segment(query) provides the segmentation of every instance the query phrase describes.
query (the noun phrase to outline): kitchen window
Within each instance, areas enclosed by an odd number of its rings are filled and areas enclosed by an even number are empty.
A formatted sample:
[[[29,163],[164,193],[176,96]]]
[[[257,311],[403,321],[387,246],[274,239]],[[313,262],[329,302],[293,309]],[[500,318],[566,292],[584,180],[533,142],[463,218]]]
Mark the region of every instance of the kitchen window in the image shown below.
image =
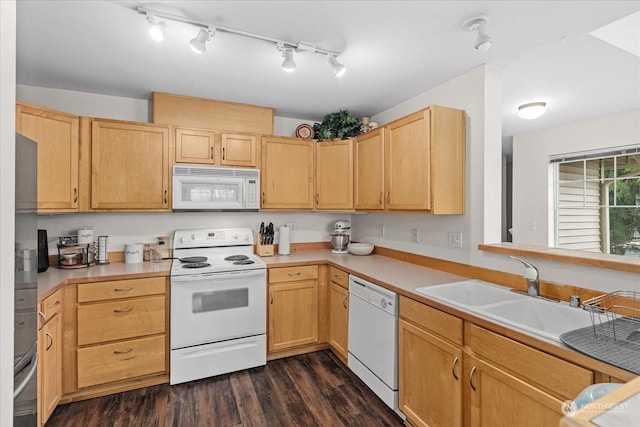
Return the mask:
[[[554,156],[550,159],[554,180],[554,210],[555,228],[554,233],[555,247],[621,255],[640,256],[640,144],[611,149],[606,152],[585,152]]]

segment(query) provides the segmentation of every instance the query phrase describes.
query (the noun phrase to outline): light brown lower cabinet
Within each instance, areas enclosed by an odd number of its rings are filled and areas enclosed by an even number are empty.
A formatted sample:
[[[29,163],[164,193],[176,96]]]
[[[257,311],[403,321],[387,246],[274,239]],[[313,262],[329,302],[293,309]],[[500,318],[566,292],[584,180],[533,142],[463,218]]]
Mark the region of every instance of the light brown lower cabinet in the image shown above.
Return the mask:
[[[399,328],[399,408],[407,417],[408,425],[433,427],[444,426],[499,427],[537,427],[558,426],[563,415],[562,406],[564,401],[572,399],[586,387],[594,382],[593,372],[581,367],[410,299],[401,296]]]
[[[349,294],[348,289],[332,281],[329,285],[329,344],[334,353],[346,364],[347,359],[348,345],[348,331],[349,309]]]
[[[40,303],[38,318],[41,323],[38,332],[38,348],[39,362],[37,372],[38,379],[37,383],[38,391],[38,426],[44,425],[60,401],[62,394],[62,321],[63,295],[62,291],[57,291]]]

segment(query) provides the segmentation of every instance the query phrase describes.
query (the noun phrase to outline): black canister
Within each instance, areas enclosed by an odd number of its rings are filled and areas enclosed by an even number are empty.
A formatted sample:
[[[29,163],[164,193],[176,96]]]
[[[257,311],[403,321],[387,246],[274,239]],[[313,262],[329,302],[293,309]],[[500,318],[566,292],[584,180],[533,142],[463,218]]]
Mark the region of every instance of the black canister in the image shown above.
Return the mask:
[[[47,236],[47,231],[38,229],[38,273],[44,272],[48,269],[49,265],[48,241]]]

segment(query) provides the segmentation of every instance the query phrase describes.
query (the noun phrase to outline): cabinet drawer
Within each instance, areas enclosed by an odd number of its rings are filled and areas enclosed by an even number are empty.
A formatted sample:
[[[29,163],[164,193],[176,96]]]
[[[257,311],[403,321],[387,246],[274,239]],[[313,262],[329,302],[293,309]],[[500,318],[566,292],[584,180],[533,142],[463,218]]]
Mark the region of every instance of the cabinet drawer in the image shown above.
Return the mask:
[[[401,317],[452,342],[459,345],[463,345],[463,321],[458,318],[406,297],[400,295],[400,317]]]
[[[471,348],[475,354],[491,362],[506,368],[516,376],[522,377],[537,387],[546,391],[562,400],[567,399],[573,399],[586,387],[593,383],[593,372],[543,352],[494,333],[470,323],[465,323],[465,344]]]
[[[163,335],[152,337],[125,341],[117,343],[101,345],[78,349],[77,353],[78,373],[77,379],[79,388],[85,387],[157,373],[161,373],[166,371],[165,343],[166,337]]]
[[[57,290],[57,291],[42,301],[40,310],[44,314],[46,321],[47,321],[60,312],[62,308],[62,290]]]
[[[341,270],[334,267],[330,267],[329,276],[331,281],[336,283],[343,287],[343,288],[348,289],[349,278],[349,274]]]
[[[111,281],[96,283],[78,284],[78,302],[82,303],[86,302],[134,297],[158,294],[165,294],[165,288],[166,278],[162,277],[155,277],[151,278],[145,278],[126,280]]]
[[[314,279],[318,279],[318,266],[301,266],[297,267],[275,268],[268,270],[269,278],[269,283],[289,282],[294,281]]]
[[[165,332],[165,296],[157,296],[156,297],[136,298],[111,302],[78,306],[77,311],[77,333],[79,346],[96,343],[123,339]]]

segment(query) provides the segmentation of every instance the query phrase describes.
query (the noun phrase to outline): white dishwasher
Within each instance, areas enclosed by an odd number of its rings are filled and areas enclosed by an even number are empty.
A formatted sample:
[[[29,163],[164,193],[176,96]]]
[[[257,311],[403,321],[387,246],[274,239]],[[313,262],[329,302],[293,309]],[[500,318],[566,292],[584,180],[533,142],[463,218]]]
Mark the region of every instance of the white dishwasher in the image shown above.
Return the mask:
[[[396,293],[350,274],[349,279],[350,302],[349,307],[348,342],[348,366],[385,404],[398,413],[397,327],[398,305],[398,297]]]

